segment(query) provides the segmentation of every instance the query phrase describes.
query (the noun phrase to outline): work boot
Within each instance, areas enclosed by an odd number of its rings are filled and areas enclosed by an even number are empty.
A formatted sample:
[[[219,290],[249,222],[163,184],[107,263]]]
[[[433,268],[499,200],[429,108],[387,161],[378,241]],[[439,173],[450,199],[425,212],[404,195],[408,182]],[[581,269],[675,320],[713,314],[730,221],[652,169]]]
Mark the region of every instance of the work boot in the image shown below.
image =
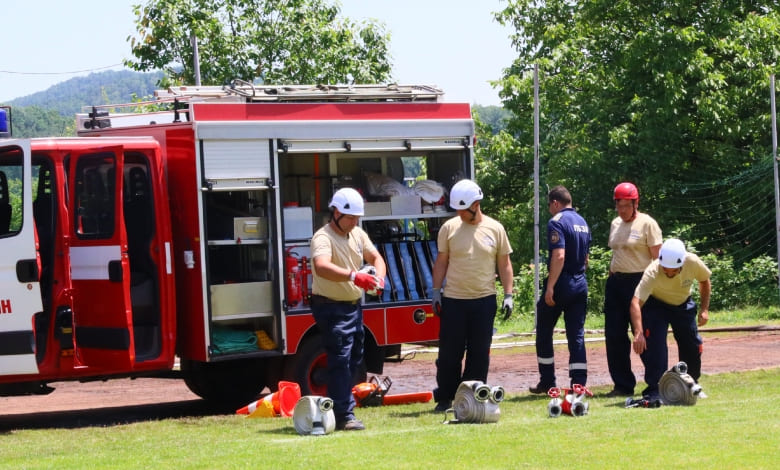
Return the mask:
[[[539,384],[538,384],[534,387],[529,387],[529,391],[534,394],[547,394],[550,388],[556,387],[556,385],[555,384],[549,385],[545,385],[540,382]]]
[[[447,400],[443,401],[441,401],[437,403],[434,409],[435,412],[445,412],[452,407],[452,402]]]
[[[629,397],[633,396],[633,391],[629,391],[615,387],[609,392],[604,395],[604,396],[608,398],[623,397]]]
[[[348,420],[342,421],[337,423],[336,427],[338,430],[351,431],[364,430],[365,428],[364,424],[358,419],[353,418]]]

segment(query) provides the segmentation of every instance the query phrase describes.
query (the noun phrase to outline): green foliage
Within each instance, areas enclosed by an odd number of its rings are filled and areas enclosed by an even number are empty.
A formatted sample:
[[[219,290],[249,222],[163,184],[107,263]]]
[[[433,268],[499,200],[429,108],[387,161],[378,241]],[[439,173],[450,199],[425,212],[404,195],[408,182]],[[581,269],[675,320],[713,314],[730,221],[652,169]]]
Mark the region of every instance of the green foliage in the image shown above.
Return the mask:
[[[586,272],[586,276],[588,280],[588,315],[603,316],[603,311],[606,281],[609,273],[609,267],[611,259],[611,251],[595,246],[591,248],[588,266]]]
[[[139,71],[162,70],[174,84],[195,84],[195,73],[193,63],[194,51],[190,36],[196,36],[200,60],[201,83],[205,85],[223,85],[237,78],[247,82],[259,81],[266,84],[299,83],[376,83],[386,81],[390,74],[388,35],[381,24],[371,21],[360,24],[339,17],[340,7],[320,0],[151,0],[147,4],[134,6],[137,36],[128,38],[134,58],[125,62],[127,66]]]
[[[711,280],[713,287],[713,294],[711,298],[711,309],[718,310],[751,306],[756,307],[762,307],[777,306],[780,290],[778,286],[778,269],[776,260],[767,256],[756,258],[746,263],[739,269],[734,266],[733,259],[729,256],[719,256],[712,254],[708,254],[701,257],[712,272]]]
[[[13,113],[13,136],[17,138],[25,138],[55,136],[70,136],[75,135],[74,117],[64,117],[58,111],[50,109],[45,109],[38,106],[32,106],[28,107],[14,107],[12,111]]]
[[[780,57],[780,5],[776,2],[723,2],[711,0],[700,2],[619,2],[600,0],[590,2],[515,0],[495,16],[500,22],[517,30],[512,39],[519,55],[499,82],[505,108],[513,113],[505,131],[484,142],[487,155],[479,154],[494,190],[501,191],[522,206],[533,200],[533,66],[540,66],[540,185],[543,194],[548,186],[564,183],[572,193],[575,206],[590,224],[597,245],[605,246],[612,209],[611,190],[619,181],[629,180],[639,184],[643,208],[657,219],[666,234],[680,224],[680,207],[670,204],[695,184],[705,184],[715,175],[735,175],[769,158],[771,145],[768,79]],[[755,233],[762,231],[739,216],[733,220],[733,232]],[[773,200],[765,199],[750,208],[749,213],[772,212]],[[692,239],[719,238],[707,228],[692,227]],[[523,233],[532,233],[533,220],[528,216],[514,219]],[[709,216],[708,209],[689,205],[687,209],[701,221]],[[533,253],[525,244],[520,255],[528,260]],[[762,254],[774,254],[773,244],[764,246]],[[719,246],[709,245],[710,250],[725,249],[730,242],[726,241]]]
[[[500,131],[505,129],[512,113],[500,106],[484,106],[476,104],[472,106],[472,113],[475,119],[478,119],[489,127],[491,134],[496,134]]]

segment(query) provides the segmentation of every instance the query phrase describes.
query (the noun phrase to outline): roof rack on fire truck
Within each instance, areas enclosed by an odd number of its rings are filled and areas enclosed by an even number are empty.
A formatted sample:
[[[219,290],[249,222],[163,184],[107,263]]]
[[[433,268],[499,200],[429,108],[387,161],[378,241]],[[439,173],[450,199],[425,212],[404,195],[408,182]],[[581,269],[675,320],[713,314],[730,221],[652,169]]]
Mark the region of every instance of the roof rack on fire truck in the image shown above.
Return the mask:
[[[233,80],[229,85],[219,86],[187,86],[171,87],[166,90],[155,90],[155,96],[159,99],[193,99],[211,100],[232,97],[243,97],[247,102],[320,101],[339,101],[343,102],[362,101],[438,101],[444,94],[442,90],[430,85],[400,85],[396,84],[378,85],[255,85],[239,80]]]
[[[430,85],[402,85],[396,84],[374,85],[256,85],[240,80],[233,80],[230,84],[222,86],[180,86],[154,91],[155,99],[150,101],[90,106],[83,107],[83,112],[77,114],[77,130],[144,125],[155,123],[178,122],[189,119],[188,113],[189,103],[204,102],[300,102],[439,102],[445,93],[440,89]]]

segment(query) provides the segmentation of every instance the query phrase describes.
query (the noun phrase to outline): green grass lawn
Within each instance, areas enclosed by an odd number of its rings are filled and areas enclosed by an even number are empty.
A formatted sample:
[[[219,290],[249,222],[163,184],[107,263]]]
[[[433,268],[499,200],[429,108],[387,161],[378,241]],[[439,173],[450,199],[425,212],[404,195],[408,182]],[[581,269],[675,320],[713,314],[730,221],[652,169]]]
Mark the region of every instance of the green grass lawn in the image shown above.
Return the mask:
[[[290,418],[252,419],[234,415],[159,420],[112,426],[69,429],[17,430],[0,434],[0,469],[54,468],[73,469],[90,468],[199,469],[290,468],[321,469],[342,468],[400,469],[501,468],[774,468],[780,433],[780,409],[776,401],[780,387],[780,369],[706,376],[708,398],[691,407],[663,407],[656,409],[624,409],[623,400],[598,397],[589,398],[590,412],[585,417],[547,417],[548,398],[525,394],[509,395],[501,405],[501,418],[497,424],[442,424],[444,413],[432,413],[430,403],[360,409],[360,415],[368,429],[361,432],[336,432],[322,437],[298,436]]]

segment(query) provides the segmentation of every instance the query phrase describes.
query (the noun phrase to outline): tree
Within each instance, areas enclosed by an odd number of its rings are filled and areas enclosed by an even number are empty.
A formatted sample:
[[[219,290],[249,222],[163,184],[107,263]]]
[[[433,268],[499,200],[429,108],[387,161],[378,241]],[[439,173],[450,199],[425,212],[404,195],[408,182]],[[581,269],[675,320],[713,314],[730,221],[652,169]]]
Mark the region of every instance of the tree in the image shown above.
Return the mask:
[[[514,142],[503,147],[512,154],[492,158],[505,166],[499,183],[524,203],[534,197],[531,189],[517,182],[530,181],[533,155],[533,66],[540,65],[541,139],[541,189],[560,183],[570,188],[578,208],[590,222],[596,242],[604,247],[612,212],[611,190],[618,181],[629,180],[640,185],[643,206],[657,218],[667,234],[681,228],[680,208],[670,210],[667,203],[689,185],[703,183],[706,177],[735,174],[770,156],[770,117],[768,76],[776,71],[780,49],[780,8],[777,1],[697,0],[658,1],[620,0],[596,0],[585,2],[566,0],[512,0],[496,17],[502,24],[515,26],[516,32],[512,39],[519,55],[499,82],[505,107],[514,113],[507,128]],[[694,206],[684,209],[706,219],[707,210]],[[692,240],[712,236],[692,228]]]
[[[197,37],[202,84],[221,85],[237,79],[268,84],[290,83],[294,84],[377,83],[387,81],[390,74],[388,55],[389,34],[385,33],[384,26],[370,20],[360,25],[338,17],[340,8],[321,0],[151,0],[145,5],[135,5],[137,37],[128,37],[134,59],[124,61],[127,66],[139,71],[162,70],[174,84],[195,84],[191,35]]]

